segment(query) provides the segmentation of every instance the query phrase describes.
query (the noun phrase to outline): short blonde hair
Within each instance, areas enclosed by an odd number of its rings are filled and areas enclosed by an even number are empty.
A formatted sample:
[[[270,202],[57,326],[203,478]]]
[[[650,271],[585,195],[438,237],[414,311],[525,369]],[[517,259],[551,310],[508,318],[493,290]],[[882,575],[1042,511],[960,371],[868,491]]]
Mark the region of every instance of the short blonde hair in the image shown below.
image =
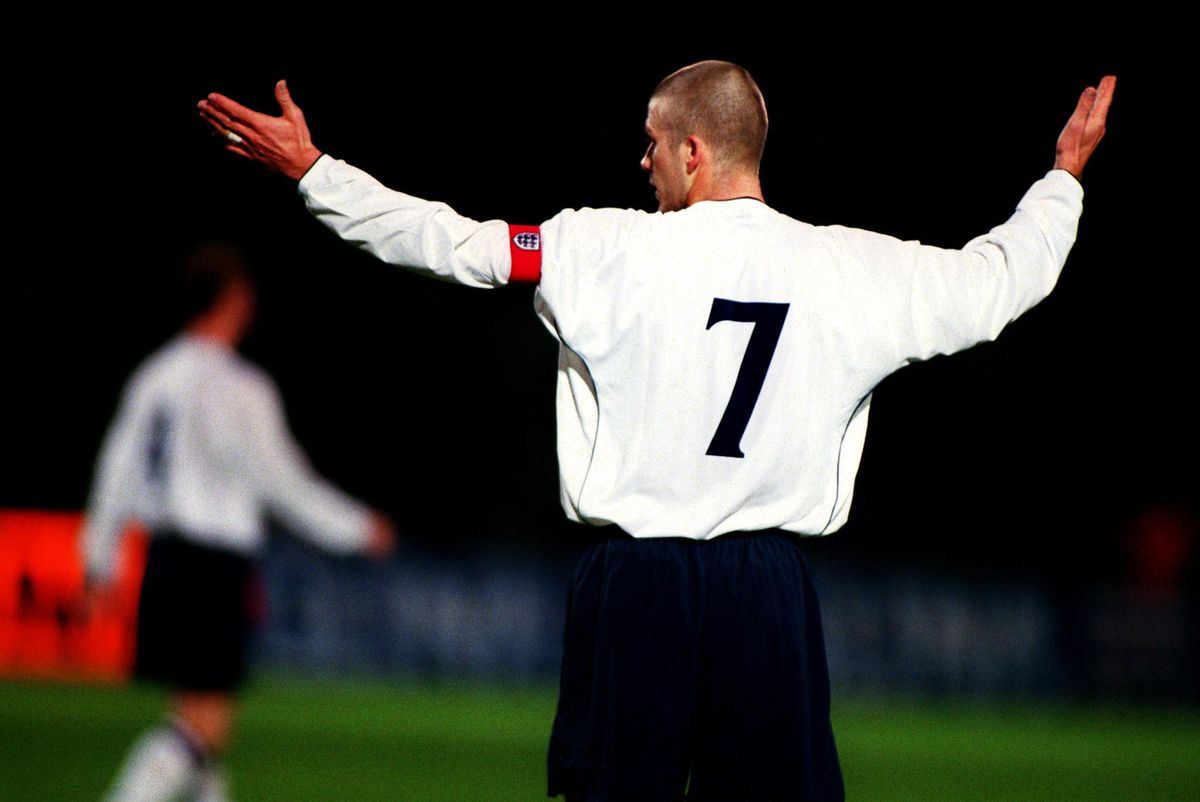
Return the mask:
[[[658,103],[658,121],[674,145],[694,133],[712,148],[721,166],[752,170],[757,175],[765,143],[768,123],[765,101],[757,84],[747,70],[731,62],[708,60],[683,67],[662,80],[651,95],[651,100],[666,101]]]

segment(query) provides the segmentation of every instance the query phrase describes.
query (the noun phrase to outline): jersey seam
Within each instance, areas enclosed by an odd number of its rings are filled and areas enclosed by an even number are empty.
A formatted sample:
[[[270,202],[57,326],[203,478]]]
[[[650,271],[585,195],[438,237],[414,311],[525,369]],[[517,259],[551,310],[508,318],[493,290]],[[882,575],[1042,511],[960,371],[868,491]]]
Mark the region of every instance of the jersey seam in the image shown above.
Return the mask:
[[[867,400],[871,397],[871,392],[867,392],[860,400],[850,415],[839,442],[838,455],[835,467],[835,494],[827,522],[822,528],[821,534],[826,534],[835,517],[840,497],[840,467],[845,438],[857,414]]]
[[[592,445],[588,460],[587,468],[579,484],[575,504],[575,508],[581,519],[586,517],[583,512],[583,495],[592,469],[595,463],[595,454],[598,446],[601,421],[600,393],[594,374],[588,361],[581,353],[572,347],[563,338],[562,345],[579,359],[587,371],[587,380],[594,392],[596,403],[596,426],[593,435]]]

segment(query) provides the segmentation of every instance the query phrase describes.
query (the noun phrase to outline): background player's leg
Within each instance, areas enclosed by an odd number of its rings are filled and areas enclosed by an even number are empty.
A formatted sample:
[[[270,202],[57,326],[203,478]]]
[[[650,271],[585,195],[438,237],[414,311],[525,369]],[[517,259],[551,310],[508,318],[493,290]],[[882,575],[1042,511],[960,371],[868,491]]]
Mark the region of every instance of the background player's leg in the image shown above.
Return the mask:
[[[210,762],[203,770],[198,782],[198,785],[193,802],[229,802],[232,798],[229,789],[227,775],[222,764],[215,762]]]
[[[163,536],[151,538],[140,594],[137,621],[135,675],[140,679],[172,684],[177,681],[179,672],[192,670],[184,646],[189,644],[194,625],[191,614],[194,603],[187,597],[194,589],[184,568],[188,563],[176,538]],[[144,733],[130,750],[106,799],[110,802],[148,802],[171,799],[193,788],[204,761],[205,749],[202,736],[180,715],[176,698],[172,697],[172,719]]]
[[[830,720],[829,680],[818,603],[805,558],[793,538],[783,535],[759,535],[713,540],[707,553],[712,580],[705,628],[695,758],[688,800],[841,800],[845,796]]]
[[[232,693],[221,691],[203,691],[187,690],[177,692],[173,695],[172,704],[175,715],[184,722],[190,732],[194,733],[206,755],[221,755],[227,749],[231,734],[235,709],[235,699]]]
[[[245,647],[248,631],[245,592],[251,565],[247,559],[194,545],[173,534],[158,534],[151,541],[139,604],[137,652],[134,672],[141,679],[163,682],[176,689],[171,696],[172,723],[148,733],[128,757],[113,791],[112,800],[166,800],[186,789],[189,794],[199,790],[205,775],[217,769],[230,740],[235,708],[234,691],[245,673]],[[210,782],[215,794],[224,786]]]
[[[550,794],[565,794],[568,800],[609,800],[625,802],[681,800],[686,786],[693,727],[698,633],[702,617],[701,586],[692,546],[672,540],[638,541],[615,540],[595,547],[583,557],[572,586],[565,639],[559,705],[552,736],[549,762]]]
[[[174,799],[187,792],[195,786],[203,763],[203,756],[195,735],[187,731],[186,725],[177,720],[147,731],[135,743],[120,770],[111,790],[105,798],[106,802],[161,802]]]
[[[230,798],[226,777],[222,762],[231,738],[236,705],[234,696],[231,692],[190,690],[177,692],[172,700],[176,714],[197,737],[203,752],[196,779],[195,802],[227,802]]]
[[[218,763],[229,743],[234,713],[234,698],[230,693],[202,691],[177,691],[172,696],[173,720],[144,734],[131,751],[107,799],[111,802],[151,802],[174,799],[182,793],[195,791],[202,802],[226,802],[229,793]]]

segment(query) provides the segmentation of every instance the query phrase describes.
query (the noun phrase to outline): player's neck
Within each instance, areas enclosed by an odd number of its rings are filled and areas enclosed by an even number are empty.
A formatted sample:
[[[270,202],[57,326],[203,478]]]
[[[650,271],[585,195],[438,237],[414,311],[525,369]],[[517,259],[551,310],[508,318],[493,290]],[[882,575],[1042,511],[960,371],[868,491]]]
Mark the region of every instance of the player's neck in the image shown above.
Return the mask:
[[[230,349],[236,349],[244,334],[245,326],[231,316],[218,313],[214,310],[194,318],[186,327],[186,332],[192,337]]]
[[[708,173],[698,174],[687,195],[687,207],[702,201],[717,201],[750,198],[765,202],[763,196],[760,182],[757,175],[743,172],[736,172],[723,175]]]

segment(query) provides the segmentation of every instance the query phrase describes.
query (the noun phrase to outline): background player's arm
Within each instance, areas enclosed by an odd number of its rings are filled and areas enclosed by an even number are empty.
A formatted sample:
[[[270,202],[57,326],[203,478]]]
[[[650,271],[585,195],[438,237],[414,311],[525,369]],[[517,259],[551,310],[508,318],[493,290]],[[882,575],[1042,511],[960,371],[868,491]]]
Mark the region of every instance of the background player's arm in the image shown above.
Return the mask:
[[[134,513],[131,496],[141,484],[136,474],[142,463],[138,449],[137,424],[128,398],[123,398],[121,407],[106,434],[96,466],[80,536],[80,543],[85,569],[86,583],[90,590],[108,585],[113,579],[118,542],[125,526]]]
[[[265,382],[253,382],[224,398],[213,400],[214,405],[234,404],[235,410],[213,409],[210,416],[211,428],[238,473],[254,484],[271,511],[300,534],[327,550],[343,554],[363,552],[373,556],[383,556],[393,549],[394,535],[390,521],[333,486],[315,473],[287,427],[281,401],[273,387]],[[232,427],[221,422],[231,417],[235,422]]]

